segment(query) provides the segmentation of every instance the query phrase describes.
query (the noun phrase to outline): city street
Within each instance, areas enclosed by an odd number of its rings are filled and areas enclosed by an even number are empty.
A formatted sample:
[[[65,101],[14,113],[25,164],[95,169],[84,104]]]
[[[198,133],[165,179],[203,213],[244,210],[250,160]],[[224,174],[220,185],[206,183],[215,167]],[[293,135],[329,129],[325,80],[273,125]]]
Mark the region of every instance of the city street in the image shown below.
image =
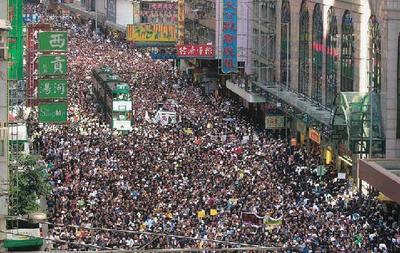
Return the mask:
[[[382,202],[376,200],[377,192],[362,194],[345,180],[339,179],[334,165],[326,165],[326,173],[316,173],[321,161],[321,151],[308,147],[290,147],[284,138],[256,126],[237,101],[217,94],[205,95],[192,79],[175,68],[173,62],[150,59],[150,50],[133,48],[123,40],[116,39],[112,34],[95,33],[92,22],[78,22],[76,16],[45,14],[46,20],[54,26],[68,30],[68,119],[65,125],[39,124],[36,111],[30,123],[38,137],[35,141],[48,165],[48,172],[52,190],[47,200],[49,221],[49,238],[53,240],[48,249],[76,250],[103,249],[210,249],[254,247],[254,251],[263,247],[276,247],[276,252],[370,252],[394,252],[398,247],[399,228],[395,218],[398,214],[385,212]],[[128,85],[132,95],[132,131],[119,131],[112,129],[95,92],[97,80],[92,71],[106,65]],[[31,7],[30,12],[44,13],[39,7]],[[172,112],[167,116],[160,116],[163,111]]]

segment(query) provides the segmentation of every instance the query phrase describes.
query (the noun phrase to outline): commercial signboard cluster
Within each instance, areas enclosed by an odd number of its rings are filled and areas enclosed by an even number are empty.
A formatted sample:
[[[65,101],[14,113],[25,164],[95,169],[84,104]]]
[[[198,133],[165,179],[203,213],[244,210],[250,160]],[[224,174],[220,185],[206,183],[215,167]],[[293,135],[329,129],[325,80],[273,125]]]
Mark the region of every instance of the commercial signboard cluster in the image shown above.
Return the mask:
[[[68,37],[67,32],[61,31],[43,31],[38,33],[38,47],[40,54],[38,57],[38,71],[39,75],[38,88],[39,110],[39,122],[46,123],[66,123],[67,119],[67,94],[68,88],[66,76],[67,74],[67,57],[65,53],[67,52]]]
[[[136,42],[158,43],[162,42],[167,43],[176,43],[177,38],[177,34],[176,25],[162,24],[131,24],[127,26],[127,40]]]

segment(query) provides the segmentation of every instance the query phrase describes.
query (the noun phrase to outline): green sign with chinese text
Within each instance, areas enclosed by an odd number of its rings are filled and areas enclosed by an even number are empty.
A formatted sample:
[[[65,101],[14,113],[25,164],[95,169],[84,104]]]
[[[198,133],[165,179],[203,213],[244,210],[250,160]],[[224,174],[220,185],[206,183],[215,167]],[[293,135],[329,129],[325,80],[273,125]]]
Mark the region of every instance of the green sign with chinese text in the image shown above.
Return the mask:
[[[41,99],[66,99],[67,97],[67,90],[68,86],[67,85],[67,80],[63,79],[41,79],[43,80],[39,80],[38,89],[38,98]]]
[[[39,46],[39,51],[59,51],[66,52],[67,50],[68,39],[67,32],[59,31],[53,31],[49,32],[45,31],[47,32],[40,32],[38,36]]]
[[[40,55],[38,61],[39,66],[38,67],[39,71],[39,75],[65,75],[67,72],[67,56],[65,55]]]
[[[53,103],[39,104],[39,122],[44,123],[66,123],[67,121],[67,105],[66,101],[61,103]]]

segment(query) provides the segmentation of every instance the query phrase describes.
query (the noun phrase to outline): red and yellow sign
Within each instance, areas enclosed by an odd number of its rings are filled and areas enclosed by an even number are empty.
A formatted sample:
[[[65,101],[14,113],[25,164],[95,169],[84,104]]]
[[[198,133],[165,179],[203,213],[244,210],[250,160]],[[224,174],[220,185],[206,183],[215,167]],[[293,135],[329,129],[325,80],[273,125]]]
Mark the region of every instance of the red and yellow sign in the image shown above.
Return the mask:
[[[128,24],[127,27],[127,40],[137,42],[167,42],[171,43],[176,42],[177,38],[177,30],[176,25],[158,24]]]
[[[321,138],[319,132],[314,129],[310,128],[309,131],[309,139],[313,141],[318,144],[322,143],[321,142]]]

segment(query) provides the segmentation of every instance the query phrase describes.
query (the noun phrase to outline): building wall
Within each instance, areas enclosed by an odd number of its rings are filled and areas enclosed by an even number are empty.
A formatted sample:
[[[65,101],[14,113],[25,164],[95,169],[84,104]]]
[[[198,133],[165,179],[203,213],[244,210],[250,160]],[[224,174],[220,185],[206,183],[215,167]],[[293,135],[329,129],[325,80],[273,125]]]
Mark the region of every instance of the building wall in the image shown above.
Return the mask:
[[[343,0],[339,1],[325,0],[308,0],[307,3],[309,14],[309,26],[310,44],[312,44],[312,32],[313,12],[316,4],[320,3],[323,16],[323,45],[326,46],[326,40],[328,33],[328,12],[330,7],[334,6],[338,29],[338,35],[341,36],[342,32],[342,23],[343,15],[347,9],[351,12],[353,22],[355,51],[354,56],[354,91],[368,92],[369,88],[369,72],[372,64],[369,58],[369,20],[372,14],[376,16],[380,26],[381,40],[381,103],[384,130],[386,139],[386,157],[391,158],[400,157],[400,139],[396,139],[397,119],[397,97],[398,91],[397,91],[398,46],[398,42],[400,30],[400,1],[396,0]],[[299,71],[298,67],[299,57],[299,27],[301,0],[290,0],[291,31],[290,36],[290,72],[291,88],[297,91]],[[282,0],[276,0],[277,5],[276,12],[276,39],[275,76],[279,82],[281,67],[280,63],[281,43],[281,12]],[[322,64],[323,68],[322,84],[323,104],[325,104],[326,78],[326,55],[324,52]],[[311,94],[312,80],[312,48],[310,46],[308,59],[310,68],[309,75],[309,94]],[[338,90],[341,86],[340,79],[341,72],[339,64],[337,72],[337,80]],[[338,47],[339,53],[341,48],[340,37],[339,36]],[[340,53],[338,62],[340,63]]]
[[[133,19],[134,15],[133,12],[133,8],[132,3],[128,0],[117,0],[116,3],[117,4],[116,9],[116,21],[117,25],[125,26],[128,24],[133,24]]]

